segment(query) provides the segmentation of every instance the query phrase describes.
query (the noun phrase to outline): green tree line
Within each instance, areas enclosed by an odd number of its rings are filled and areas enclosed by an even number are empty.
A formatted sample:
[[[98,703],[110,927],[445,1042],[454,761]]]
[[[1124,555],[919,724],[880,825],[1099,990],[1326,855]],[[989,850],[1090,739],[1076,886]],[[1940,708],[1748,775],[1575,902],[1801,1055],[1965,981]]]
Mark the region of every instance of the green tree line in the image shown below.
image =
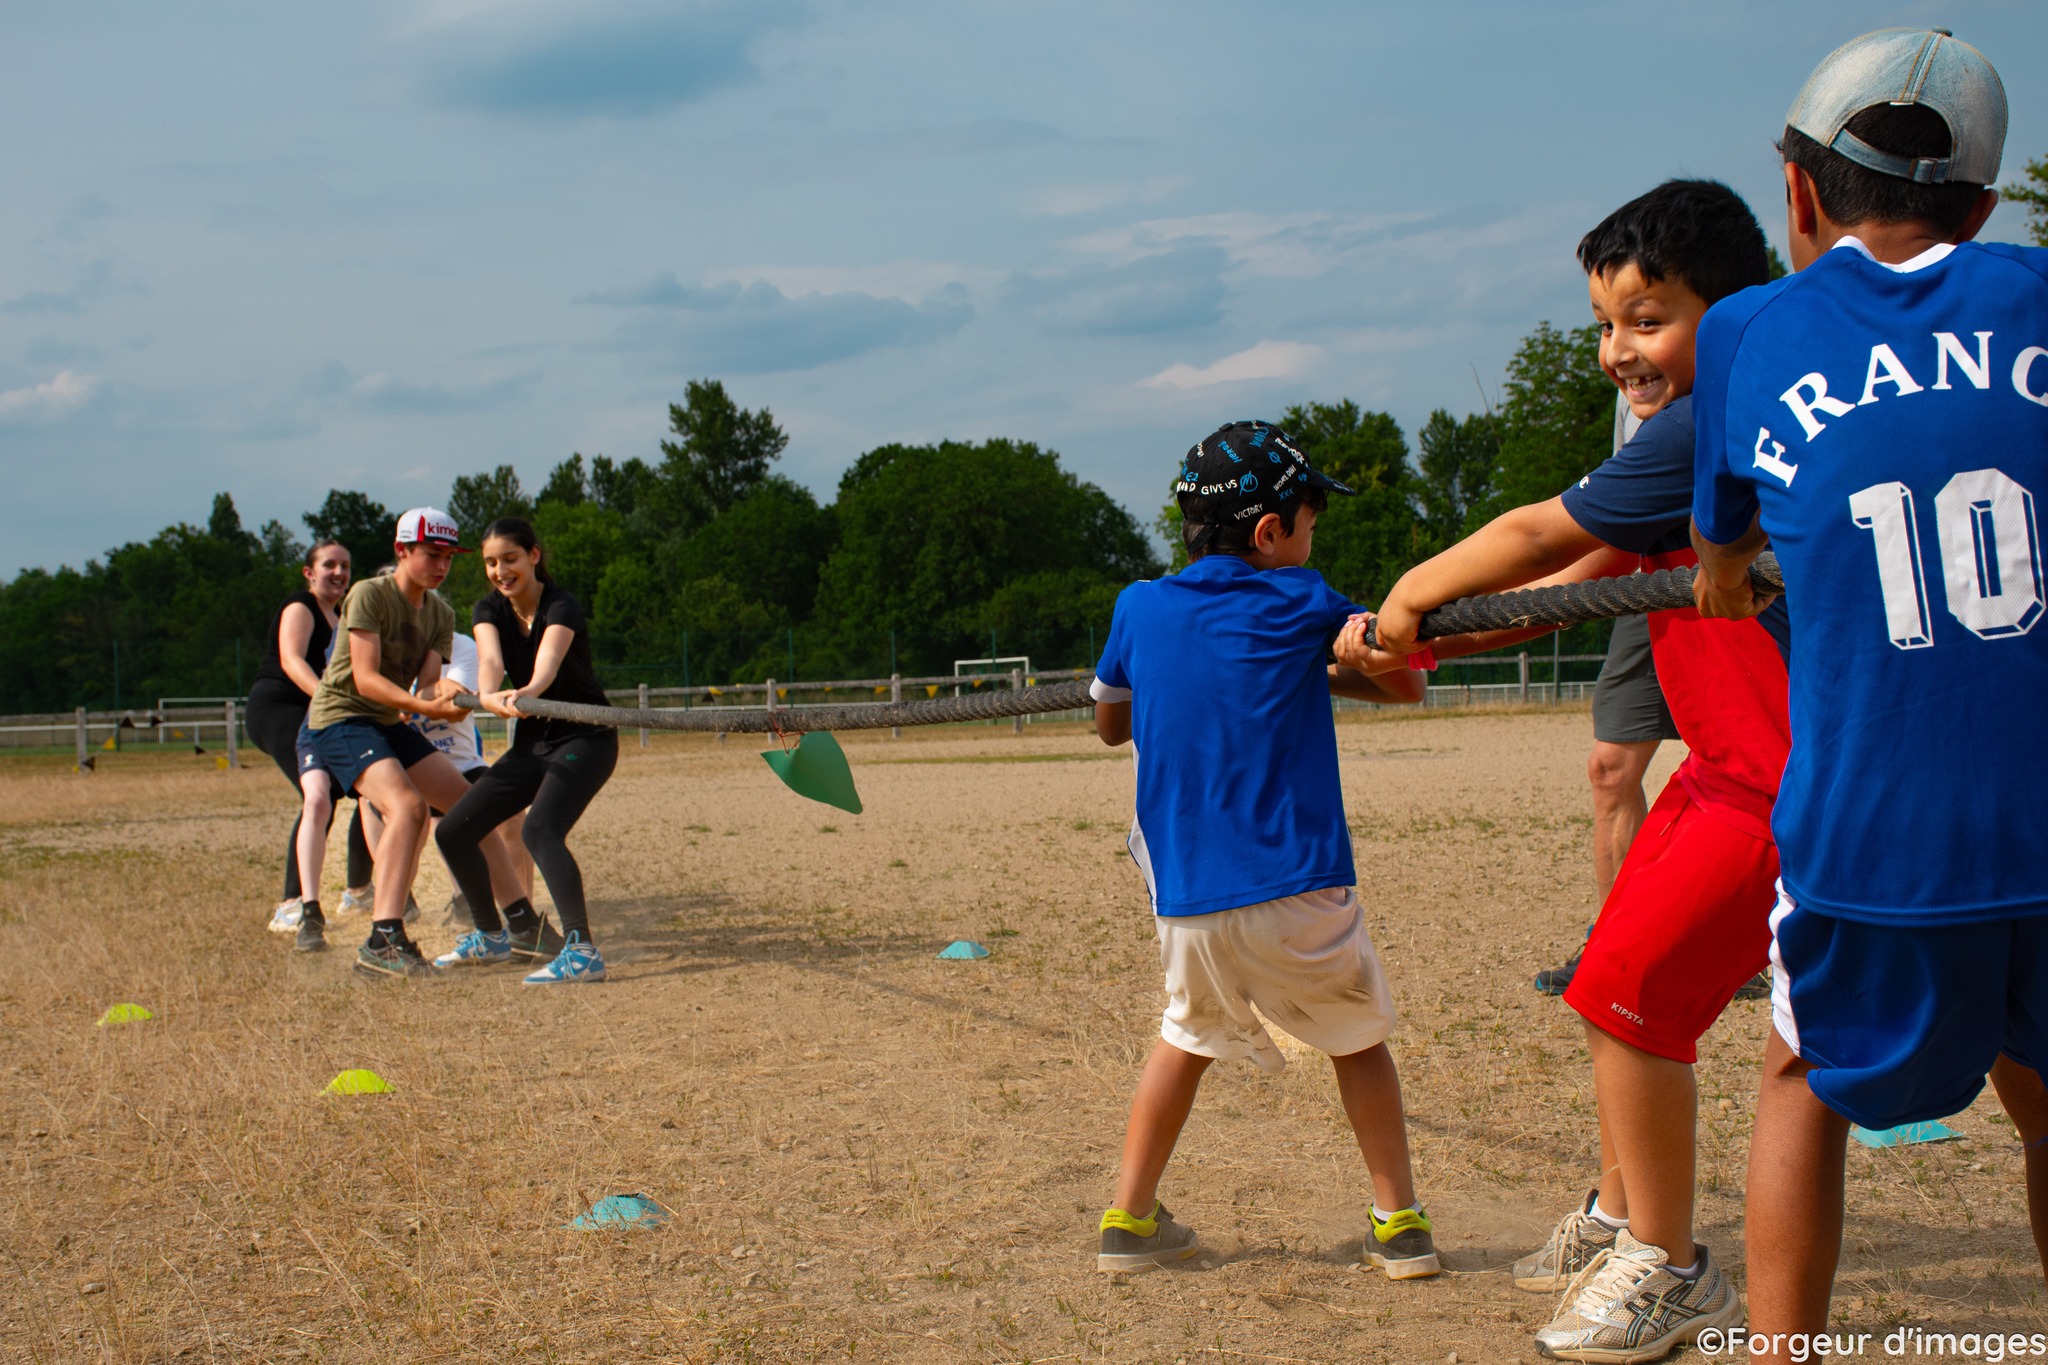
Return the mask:
[[[523,515],[534,522],[557,578],[587,605],[597,658],[610,686],[947,673],[957,658],[1027,654],[1038,667],[1086,667],[1106,632],[1116,594],[1128,581],[1170,570],[1138,519],[1044,448],[1021,440],[879,446],[846,468],[830,503],[774,470],[788,439],[768,410],[744,410],[717,380],[691,381],[653,460],[572,454],[530,491],[509,464],[455,479],[445,505],[472,543],[496,516]],[[0,712],[143,705],[162,695],[223,695],[246,690],[277,603],[297,585],[306,537],[335,537],[350,548],[359,577],[388,561],[394,511],[359,490],[333,490],[302,519],[306,536],[276,521],[247,530],[229,493],[217,494],[205,526],[179,524],[76,568],[27,570],[0,588]],[[1541,326],[1516,349],[1498,408],[1459,417],[1437,410],[1411,441],[1393,417],[1344,400],[1298,404],[1277,417],[1320,464],[1361,492],[1334,502],[1319,524],[1314,566],[1357,600],[1376,602],[1400,573],[1505,507],[1555,494],[1608,454],[1615,392],[1598,368],[1596,331]],[[487,586],[477,556],[461,556],[443,591],[463,622]],[[1152,528],[1178,549],[1172,505]],[[1170,482],[1174,450],[1160,456],[1162,484]],[[1566,648],[1598,647],[1597,631]]]

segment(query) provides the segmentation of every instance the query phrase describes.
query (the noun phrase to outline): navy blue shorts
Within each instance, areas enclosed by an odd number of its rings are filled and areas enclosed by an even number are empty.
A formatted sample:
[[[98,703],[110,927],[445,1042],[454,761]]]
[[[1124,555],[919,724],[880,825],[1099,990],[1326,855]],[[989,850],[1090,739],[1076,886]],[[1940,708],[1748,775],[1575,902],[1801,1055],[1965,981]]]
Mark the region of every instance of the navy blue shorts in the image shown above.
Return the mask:
[[[1880,925],[1798,909],[1781,887],[1772,919],[1773,1022],[1780,1035],[1811,1067],[1808,1084],[1821,1101],[1866,1129],[1880,1130],[1958,1113],[1974,1100],[1999,1052],[2030,1068],[2048,1055],[2048,917],[2026,917],[1942,926]]]
[[[366,719],[354,718],[337,722],[322,729],[304,731],[311,743],[300,751],[301,772],[313,766],[325,769],[342,792],[353,795],[360,775],[380,760],[393,757],[407,770],[439,752],[428,738],[404,723],[384,725]]]

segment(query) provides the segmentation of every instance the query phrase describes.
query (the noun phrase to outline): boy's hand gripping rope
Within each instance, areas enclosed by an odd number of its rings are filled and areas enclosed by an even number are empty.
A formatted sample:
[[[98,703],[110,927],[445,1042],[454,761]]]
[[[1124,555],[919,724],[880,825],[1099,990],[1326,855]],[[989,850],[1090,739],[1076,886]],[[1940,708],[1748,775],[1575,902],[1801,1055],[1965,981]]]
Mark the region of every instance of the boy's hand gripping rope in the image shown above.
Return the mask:
[[[528,699],[519,701],[521,711],[529,716],[616,728],[645,728],[671,731],[793,734],[965,722],[1092,707],[1091,680],[1079,679],[1021,689],[988,690],[962,696],[903,702],[744,709],[628,708]],[[1463,598],[1425,613],[1420,624],[1423,638],[1542,625],[1566,626],[1655,610],[1693,607],[1693,568],[1680,568]],[[1751,579],[1763,592],[1782,593],[1783,583],[1775,558],[1766,552],[1751,567]],[[474,710],[481,705],[473,695],[455,697],[458,704]]]
[[[1571,626],[1591,621],[1658,610],[1694,607],[1694,567],[1682,567],[1462,598],[1429,611],[1422,616],[1419,635],[1425,641],[1451,635],[1522,628],[1535,625]],[[1750,566],[1751,581],[1760,591],[1776,594],[1785,591],[1776,557],[1766,551]],[[1366,644],[1377,647],[1376,629],[1367,631]]]

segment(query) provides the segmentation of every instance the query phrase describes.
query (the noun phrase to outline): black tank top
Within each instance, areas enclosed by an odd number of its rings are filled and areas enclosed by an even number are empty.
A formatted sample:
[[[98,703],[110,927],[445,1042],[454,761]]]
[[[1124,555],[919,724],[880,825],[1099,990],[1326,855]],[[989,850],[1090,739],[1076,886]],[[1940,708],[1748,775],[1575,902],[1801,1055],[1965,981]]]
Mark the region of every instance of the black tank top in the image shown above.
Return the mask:
[[[290,595],[274,616],[267,632],[265,656],[256,673],[256,680],[280,683],[297,693],[298,687],[282,667],[280,638],[282,617],[285,610],[294,604],[303,605],[312,613],[313,625],[304,658],[316,675],[324,673],[334,632],[317,598],[308,590],[302,589]]]

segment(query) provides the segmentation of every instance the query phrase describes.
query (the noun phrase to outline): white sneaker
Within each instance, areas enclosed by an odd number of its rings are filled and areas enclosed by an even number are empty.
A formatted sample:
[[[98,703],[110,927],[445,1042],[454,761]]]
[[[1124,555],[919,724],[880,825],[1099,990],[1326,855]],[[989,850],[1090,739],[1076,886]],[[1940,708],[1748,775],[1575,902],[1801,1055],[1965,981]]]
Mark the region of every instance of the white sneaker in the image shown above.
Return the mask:
[[[343,914],[371,910],[374,900],[374,883],[364,886],[359,895],[355,889],[345,889],[338,903],[337,914]]]
[[[1732,1327],[1742,1320],[1742,1304],[1704,1247],[1698,1247],[1700,1274],[1690,1279],[1678,1276],[1670,1268],[1663,1249],[1638,1241],[1627,1228],[1618,1231],[1613,1246],[1597,1254],[1565,1290],[1565,1304],[1555,1319],[1535,1335],[1539,1353],[1547,1358],[1612,1365],[1629,1365],[1658,1360],[1678,1346],[1693,1344],[1704,1329]]]
[[[268,924],[269,931],[276,933],[296,933],[302,917],[302,905],[300,900],[294,899],[278,903]]]

